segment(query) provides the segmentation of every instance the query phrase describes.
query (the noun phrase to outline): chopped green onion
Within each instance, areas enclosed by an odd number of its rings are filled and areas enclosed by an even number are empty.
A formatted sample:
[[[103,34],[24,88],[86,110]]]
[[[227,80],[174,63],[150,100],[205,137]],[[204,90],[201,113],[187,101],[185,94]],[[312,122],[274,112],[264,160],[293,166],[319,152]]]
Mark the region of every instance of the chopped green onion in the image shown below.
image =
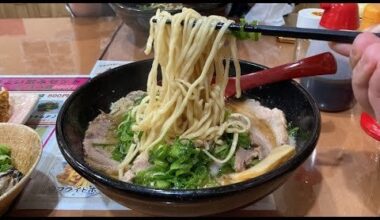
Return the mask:
[[[261,33],[255,32],[248,32],[244,31],[244,25],[248,24],[245,19],[243,18],[241,18],[239,23],[241,28],[240,29],[239,31],[232,31],[232,33],[236,38],[240,40],[244,40],[248,39],[256,41],[260,39]],[[249,24],[254,26],[258,25],[258,21],[254,21],[250,23]]]
[[[209,186],[217,184],[210,174],[209,167],[211,160],[199,149],[195,147],[194,143],[190,140],[177,138],[172,144],[158,144],[149,151],[149,160],[152,165],[151,167],[145,170],[138,172],[132,180],[136,184],[163,189],[173,188],[176,189],[191,189],[202,188],[206,186]]]
[[[0,172],[5,172],[12,168],[12,163],[10,155],[11,155],[11,152],[10,148],[5,145],[1,144],[0,145]]]

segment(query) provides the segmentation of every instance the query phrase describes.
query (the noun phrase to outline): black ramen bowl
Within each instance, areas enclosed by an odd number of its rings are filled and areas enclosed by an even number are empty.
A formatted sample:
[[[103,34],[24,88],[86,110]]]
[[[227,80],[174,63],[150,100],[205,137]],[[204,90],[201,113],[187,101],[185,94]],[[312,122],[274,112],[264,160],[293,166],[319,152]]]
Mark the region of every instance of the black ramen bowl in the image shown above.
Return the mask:
[[[109,112],[110,104],[134,90],[146,90],[146,83],[152,60],[145,60],[124,65],[106,72],[94,78],[70,95],[61,109],[57,120],[56,131],[59,147],[65,159],[77,172],[92,183],[108,197],[127,207],[146,214],[164,216],[195,216],[215,214],[243,207],[258,201],[274,191],[284,183],[289,177],[309,156],[315,148],[320,132],[320,112],[315,102],[307,92],[296,82],[292,80],[265,85],[245,92],[245,96],[259,100],[262,104],[271,108],[276,107],[284,111],[287,120],[302,130],[297,137],[296,152],[295,156],[279,167],[267,173],[256,178],[235,184],[212,188],[191,190],[164,190],[149,188],[117,180],[94,170],[85,163],[82,142],[88,125],[101,111]],[[240,61],[243,74],[265,69],[267,67],[244,61]]]
[[[156,14],[156,8],[146,9],[142,9],[138,6],[143,4],[133,3],[110,3],[111,8],[112,8],[117,16],[121,18],[126,25],[130,26],[133,30],[142,32],[148,35],[149,31],[149,22],[151,18]],[[225,16],[226,3],[183,3],[183,7],[191,8],[195,10],[202,15],[206,16],[211,15],[218,15]],[[181,13],[182,7],[178,8],[161,8],[165,10],[172,14]]]

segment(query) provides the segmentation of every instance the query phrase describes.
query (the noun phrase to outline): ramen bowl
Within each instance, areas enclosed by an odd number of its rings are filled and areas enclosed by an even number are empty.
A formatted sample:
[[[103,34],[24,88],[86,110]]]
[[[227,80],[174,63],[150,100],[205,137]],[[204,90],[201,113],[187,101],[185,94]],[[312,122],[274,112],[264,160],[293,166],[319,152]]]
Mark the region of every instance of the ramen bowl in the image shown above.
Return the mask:
[[[3,144],[7,146],[11,149],[11,159],[12,163],[16,169],[20,171],[23,175],[22,179],[6,192],[0,196],[0,216],[4,214],[9,208],[15,199],[22,191],[25,187],[31,175],[38,163],[40,159],[42,152],[42,146],[40,138],[37,132],[30,128],[24,125],[11,123],[0,123],[0,144]]]
[[[56,129],[59,147],[65,159],[77,172],[96,186],[100,191],[113,200],[131,209],[151,215],[160,216],[196,216],[216,214],[247,206],[263,198],[274,191],[284,183],[289,177],[309,156],[315,148],[320,132],[320,112],[315,102],[307,92],[296,82],[292,80],[270,84],[252,89],[244,92],[245,96],[256,99],[266,106],[271,108],[276,107],[282,110],[285,114],[287,121],[300,128],[302,135],[296,136],[296,153],[292,158],[275,169],[256,178],[235,184],[211,188],[190,190],[167,190],[155,189],[120,181],[110,177],[93,169],[85,162],[82,142],[88,125],[101,111],[108,112],[111,104],[132,91],[137,90],[146,90],[146,83],[152,60],[145,60],[124,65],[110,70],[97,76],[71,94],[62,107],[57,120]],[[267,68],[261,65],[240,60],[242,75]]]
[[[142,9],[142,8],[138,6],[143,4],[131,3],[110,3],[111,8],[113,9],[116,15],[122,19],[125,24],[133,29],[133,30],[142,32],[147,35],[149,31],[149,22],[151,18],[155,15],[157,9],[153,8]],[[183,3],[183,7],[192,8],[198,12],[202,15],[220,15],[224,17],[225,13],[226,3],[193,3],[191,4],[187,3]],[[170,13],[173,14],[180,12],[182,7],[177,7],[175,3],[165,4],[173,6],[165,6],[164,9]]]

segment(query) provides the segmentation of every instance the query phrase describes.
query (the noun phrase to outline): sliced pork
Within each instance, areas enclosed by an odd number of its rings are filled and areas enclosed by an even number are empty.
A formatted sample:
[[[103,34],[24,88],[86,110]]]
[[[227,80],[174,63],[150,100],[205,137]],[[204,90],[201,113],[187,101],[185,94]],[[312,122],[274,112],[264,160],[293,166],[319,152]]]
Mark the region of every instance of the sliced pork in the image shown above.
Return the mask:
[[[138,172],[149,168],[151,165],[149,162],[149,154],[145,151],[137,156],[133,163],[131,168],[126,172],[122,178],[123,181],[130,182],[135,176]]]
[[[112,175],[116,175],[118,172],[118,168],[119,162],[112,159],[112,150],[118,142],[116,135],[117,126],[122,120],[124,115],[134,104],[140,98],[145,95],[144,91],[139,90],[131,92],[126,96],[113,103],[112,102],[110,115],[103,112],[99,115],[92,121],[89,123],[89,127],[86,131],[85,136],[83,143],[84,147],[85,161],[92,167],[99,170]]]
[[[138,100],[146,94],[146,92],[139,90],[135,91],[130,92],[127,96],[126,96],[122,98],[111,104],[110,110],[111,110],[110,114],[114,119],[116,122],[116,123],[120,123],[122,120],[125,113],[126,112],[134,105],[137,100]]]
[[[118,165],[120,163],[112,159],[111,151],[104,146],[108,145],[117,144],[117,142],[114,131],[116,130],[116,125],[110,115],[104,113],[100,113],[91,123],[90,121],[89,126],[86,132],[83,144],[84,148],[85,160],[90,166],[110,174],[116,174],[118,170]]]
[[[289,140],[287,130],[287,124],[284,113],[280,110],[276,108],[271,109],[263,106],[257,101],[253,99],[249,99],[245,101],[236,101],[228,103],[227,107],[235,111],[243,114],[250,118],[251,122],[251,128],[250,133],[252,144],[259,145],[259,159],[262,159],[268,155],[273,148],[286,144]]]
[[[236,150],[235,158],[234,169],[236,172],[240,172],[248,168],[248,166],[252,161],[254,159],[259,157],[259,152],[258,148],[251,148],[247,150],[243,148],[239,147],[237,151]]]

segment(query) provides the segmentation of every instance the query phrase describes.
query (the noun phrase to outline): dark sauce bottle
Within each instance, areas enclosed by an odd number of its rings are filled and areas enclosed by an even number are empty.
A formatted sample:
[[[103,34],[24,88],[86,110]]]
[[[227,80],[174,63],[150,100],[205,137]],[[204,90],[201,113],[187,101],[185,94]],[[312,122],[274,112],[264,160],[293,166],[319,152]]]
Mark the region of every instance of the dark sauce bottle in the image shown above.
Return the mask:
[[[337,112],[350,109],[355,104],[355,100],[352,87],[352,69],[349,63],[349,58],[332,51],[327,42],[325,41],[321,41],[311,40],[306,56],[310,56],[329,51],[334,55],[337,63],[337,70],[336,74],[309,77],[300,79],[301,84],[313,97],[319,105],[320,110],[330,112]],[[356,30],[359,26],[359,13],[357,4],[349,3],[321,3],[321,6],[324,10],[320,23],[320,28],[338,30],[342,29],[349,30]]]
[[[355,100],[352,87],[352,72],[351,68],[348,63],[348,58],[334,52],[329,51],[333,53],[335,58],[337,62],[337,73],[333,75],[325,75],[309,77],[302,78],[300,81],[301,85],[311,94],[319,106],[320,110],[330,112],[335,112],[344,111],[352,108],[355,103]],[[319,48],[318,47],[318,52],[325,52],[328,46],[325,42],[320,43],[322,44],[317,44]]]

